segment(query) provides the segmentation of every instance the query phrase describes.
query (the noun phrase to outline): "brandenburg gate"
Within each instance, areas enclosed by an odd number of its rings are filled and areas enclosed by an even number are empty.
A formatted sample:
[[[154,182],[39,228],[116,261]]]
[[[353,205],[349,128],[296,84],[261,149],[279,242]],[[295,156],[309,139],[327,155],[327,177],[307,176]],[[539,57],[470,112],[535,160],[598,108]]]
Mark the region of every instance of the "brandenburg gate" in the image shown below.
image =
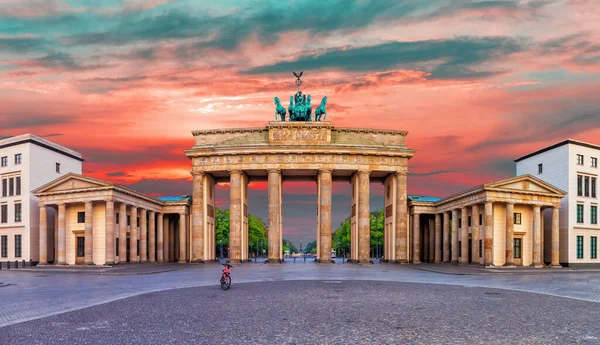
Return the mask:
[[[337,128],[327,121],[273,121],[263,128],[243,128],[193,131],[195,146],[185,152],[192,162],[193,187],[192,222],[192,261],[215,260],[215,220],[214,189],[217,182],[230,182],[230,259],[232,263],[248,260],[248,182],[253,181],[268,181],[268,262],[279,262],[282,258],[282,180],[308,180],[317,182],[317,258],[322,262],[331,262],[332,222],[332,181],[349,181],[352,187],[351,218],[351,260],[367,264],[370,260],[370,183],[376,181],[385,184],[385,209],[384,254],[387,259],[399,262],[408,262],[408,219],[406,185],[408,160],[412,157],[415,151],[405,146],[406,131],[347,128]]]

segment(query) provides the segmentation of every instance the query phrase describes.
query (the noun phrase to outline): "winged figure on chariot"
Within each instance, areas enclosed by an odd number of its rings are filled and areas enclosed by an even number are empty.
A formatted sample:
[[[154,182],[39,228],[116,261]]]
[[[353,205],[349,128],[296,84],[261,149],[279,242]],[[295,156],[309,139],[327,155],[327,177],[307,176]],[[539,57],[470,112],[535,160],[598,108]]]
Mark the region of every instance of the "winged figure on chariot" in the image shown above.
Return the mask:
[[[287,112],[281,103],[280,99],[277,97],[274,98],[274,104],[276,105],[275,118],[281,121],[286,121],[286,117],[290,121],[321,121],[321,117],[326,121],[326,109],[327,97],[325,96],[322,100],[319,107],[315,108],[315,115],[314,120],[312,114],[311,95],[305,95],[299,89],[302,82],[301,78],[304,72],[297,73],[294,71],[293,73],[296,78],[296,83],[298,89],[295,95],[291,96]]]

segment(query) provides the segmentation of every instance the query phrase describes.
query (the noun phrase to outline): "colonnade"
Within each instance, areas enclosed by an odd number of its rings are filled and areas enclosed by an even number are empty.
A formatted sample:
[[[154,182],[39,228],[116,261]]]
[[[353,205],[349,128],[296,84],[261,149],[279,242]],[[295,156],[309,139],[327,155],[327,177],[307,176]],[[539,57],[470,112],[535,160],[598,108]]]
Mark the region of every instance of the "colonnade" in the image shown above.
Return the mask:
[[[515,203],[490,200],[480,204],[464,205],[460,207],[446,207],[440,212],[423,212],[413,211],[412,218],[412,237],[413,241],[412,256],[413,263],[420,263],[423,256],[424,261],[438,263],[469,264],[478,264],[486,266],[498,265],[515,266],[515,250],[514,246],[515,232],[514,215]],[[536,204],[520,204],[531,208],[532,214],[531,230],[525,233],[531,234],[531,265],[535,267],[541,267],[545,264],[542,245],[544,231],[542,205]],[[558,206],[551,206],[552,211],[550,265],[559,268],[559,210]],[[494,248],[500,245],[494,235],[500,233],[499,230],[504,233],[504,251],[500,257],[500,251]],[[494,204],[502,204],[505,209],[505,215],[494,215]],[[503,229],[495,229],[494,224],[503,224]],[[494,222],[500,217],[505,217],[502,221]],[[420,224],[424,217],[425,224]],[[469,238],[472,242],[469,249]],[[470,251],[472,258],[468,260]]]
[[[84,245],[84,256],[83,263],[87,265],[99,264],[112,265],[118,263],[152,263],[156,262],[160,263],[173,261],[186,262],[189,258],[187,226],[187,214],[183,212],[176,214],[166,214],[155,209],[149,209],[119,201],[116,208],[114,200],[88,200],[83,203],[85,216],[83,229]],[[54,231],[55,264],[62,265],[67,265],[67,235],[74,232],[79,232],[76,219],[67,219],[67,212],[70,207],[75,206],[80,207],[81,202],[58,202],[54,205],[40,204],[39,245],[40,265],[48,264],[49,236],[47,207],[55,207],[56,211]],[[103,219],[98,218],[98,214],[94,212],[96,207],[104,208]],[[75,256],[77,261],[77,243],[75,243]],[[104,255],[96,255],[95,251],[102,251]],[[100,237],[96,234],[103,232],[104,236]]]

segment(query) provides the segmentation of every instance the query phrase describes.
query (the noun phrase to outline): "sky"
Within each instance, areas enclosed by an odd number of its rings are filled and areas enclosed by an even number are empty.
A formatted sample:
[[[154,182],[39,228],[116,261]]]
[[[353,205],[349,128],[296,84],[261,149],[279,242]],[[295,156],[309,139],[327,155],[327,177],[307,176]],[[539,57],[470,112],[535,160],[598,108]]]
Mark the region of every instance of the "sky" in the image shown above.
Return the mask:
[[[480,184],[514,176],[514,158],[570,137],[600,145],[600,0],[405,0],[258,1],[80,0],[0,0],[0,138],[31,132],[84,154],[84,174],[108,180],[154,195],[191,194],[190,161],[182,151],[194,145],[191,130],[263,126],[274,117],[273,97],[286,100],[296,91],[291,70],[304,70],[302,89],[316,100],[328,95],[328,118],[335,126],[408,130],[406,145],[418,151],[409,163],[408,193],[443,197]],[[285,182],[283,191],[284,237],[304,245],[316,237],[316,185],[312,183]],[[334,183],[334,230],[349,213],[349,183]],[[249,211],[267,220],[266,185],[251,182]],[[383,202],[381,184],[372,184],[371,210],[380,209]],[[217,187],[217,203],[228,207],[228,186]]]

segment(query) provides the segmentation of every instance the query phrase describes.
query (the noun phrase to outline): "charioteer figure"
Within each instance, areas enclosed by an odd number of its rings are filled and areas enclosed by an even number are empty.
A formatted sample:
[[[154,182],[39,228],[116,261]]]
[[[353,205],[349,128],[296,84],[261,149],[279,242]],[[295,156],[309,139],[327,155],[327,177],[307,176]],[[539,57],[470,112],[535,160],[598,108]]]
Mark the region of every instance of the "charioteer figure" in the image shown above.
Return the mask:
[[[300,89],[300,85],[302,84],[301,76],[303,75],[303,70],[299,73],[293,72],[294,76],[296,76],[296,84],[298,89],[295,95],[290,97],[290,101],[286,114],[286,110],[282,105],[278,97],[274,97],[274,104],[276,105],[275,118],[281,121],[286,121],[286,115],[289,115],[289,121],[321,121],[321,117],[326,121],[326,107],[327,97],[324,97],[319,107],[315,111],[315,119],[312,118],[312,114],[311,95],[304,95]]]

